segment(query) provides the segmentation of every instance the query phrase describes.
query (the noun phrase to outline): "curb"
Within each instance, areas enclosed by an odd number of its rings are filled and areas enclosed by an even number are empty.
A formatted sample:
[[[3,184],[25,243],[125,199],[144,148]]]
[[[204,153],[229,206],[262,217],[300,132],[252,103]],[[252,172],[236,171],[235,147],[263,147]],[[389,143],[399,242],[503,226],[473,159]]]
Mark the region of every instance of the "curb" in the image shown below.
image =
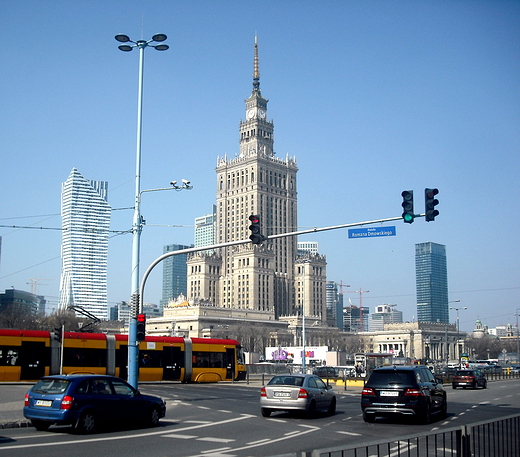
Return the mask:
[[[32,427],[32,423],[28,420],[20,420],[16,421],[8,421],[1,423],[0,421],[0,429],[22,428],[27,428]]]

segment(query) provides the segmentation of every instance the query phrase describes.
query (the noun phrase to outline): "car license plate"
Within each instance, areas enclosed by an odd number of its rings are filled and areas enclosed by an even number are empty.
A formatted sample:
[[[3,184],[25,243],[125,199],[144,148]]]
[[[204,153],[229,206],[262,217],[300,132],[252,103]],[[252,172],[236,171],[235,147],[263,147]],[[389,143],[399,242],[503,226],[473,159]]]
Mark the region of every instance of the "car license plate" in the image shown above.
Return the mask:
[[[381,397],[397,397],[399,394],[399,392],[397,391],[381,391],[380,394]]]
[[[292,393],[288,392],[275,391],[274,394],[275,397],[289,397],[292,395],[290,394]]]
[[[35,405],[36,406],[51,407],[52,405],[52,401],[50,400],[36,400]]]

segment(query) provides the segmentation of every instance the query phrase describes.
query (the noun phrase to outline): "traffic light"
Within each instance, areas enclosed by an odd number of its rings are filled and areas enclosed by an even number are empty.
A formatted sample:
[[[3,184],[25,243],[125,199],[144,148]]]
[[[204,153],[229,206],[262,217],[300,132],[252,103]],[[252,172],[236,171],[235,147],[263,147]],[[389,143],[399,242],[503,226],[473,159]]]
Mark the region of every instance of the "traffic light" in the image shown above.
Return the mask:
[[[62,327],[58,327],[54,329],[54,340],[61,342],[62,340]]]
[[[137,335],[136,337],[137,341],[145,341],[146,327],[146,315],[144,314],[138,314],[137,317]]]
[[[261,244],[265,239],[265,238],[260,232],[260,219],[258,215],[252,215],[248,217],[251,224],[248,229],[252,232],[251,233],[250,237],[249,237],[253,244]]]
[[[440,203],[435,197],[439,192],[435,187],[434,189],[426,188],[425,191],[425,218],[427,222],[435,220],[435,217],[439,215],[439,211],[434,207]]]
[[[402,217],[405,223],[413,223],[415,215],[414,214],[413,191],[413,190],[406,191],[406,190],[402,192],[403,201],[402,204],[403,210]]]

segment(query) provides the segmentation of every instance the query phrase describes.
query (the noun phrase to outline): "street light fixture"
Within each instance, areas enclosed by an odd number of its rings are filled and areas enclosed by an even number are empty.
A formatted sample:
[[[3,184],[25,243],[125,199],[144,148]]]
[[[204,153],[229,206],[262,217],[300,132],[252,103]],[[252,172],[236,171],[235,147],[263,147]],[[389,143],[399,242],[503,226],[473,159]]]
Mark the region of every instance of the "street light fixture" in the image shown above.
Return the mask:
[[[460,349],[459,345],[460,331],[460,327],[459,310],[466,310],[469,308],[465,307],[459,307],[461,308],[454,307],[450,307],[450,310],[456,310],[456,317],[457,337],[457,345],[458,359],[460,362]],[[450,303],[460,302],[460,300],[455,300],[451,302]]]
[[[137,315],[141,312],[140,308],[139,289],[139,266],[140,236],[142,229],[142,220],[140,212],[140,202],[141,192],[140,188],[141,158],[142,118],[143,84],[144,56],[144,51],[146,47],[152,47],[159,51],[165,51],[170,47],[165,44],[153,44],[156,43],[161,43],[167,39],[166,34],[155,34],[150,41],[143,40],[133,41],[127,35],[119,34],[114,37],[119,43],[131,43],[118,46],[121,51],[127,52],[132,51],[135,47],[139,49],[138,105],[137,128],[136,163],[135,190],[135,201],[132,232],[132,269],[131,292],[131,308],[128,341],[128,381],[133,387],[137,388],[138,382],[138,355],[137,326]]]

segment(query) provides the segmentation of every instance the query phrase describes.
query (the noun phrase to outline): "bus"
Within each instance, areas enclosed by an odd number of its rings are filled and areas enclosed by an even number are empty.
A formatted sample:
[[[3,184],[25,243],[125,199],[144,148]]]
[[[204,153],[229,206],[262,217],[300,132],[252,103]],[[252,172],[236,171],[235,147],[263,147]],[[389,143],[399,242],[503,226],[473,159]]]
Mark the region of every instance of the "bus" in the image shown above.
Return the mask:
[[[354,360],[356,371],[356,375],[359,376],[368,377],[374,368],[382,366],[391,366],[393,363],[393,354],[389,353],[356,353],[354,356]]]
[[[0,382],[35,381],[46,375],[80,373],[106,374],[126,378],[128,360],[128,335],[113,335],[98,333],[64,332],[62,341],[56,340],[53,332],[32,330],[10,330],[2,329],[0,333]],[[246,367],[244,362],[242,348],[237,340],[228,339],[147,336],[145,340],[139,343],[139,381],[217,382],[226,380],[231,381],[245,380],[246,376]]]

